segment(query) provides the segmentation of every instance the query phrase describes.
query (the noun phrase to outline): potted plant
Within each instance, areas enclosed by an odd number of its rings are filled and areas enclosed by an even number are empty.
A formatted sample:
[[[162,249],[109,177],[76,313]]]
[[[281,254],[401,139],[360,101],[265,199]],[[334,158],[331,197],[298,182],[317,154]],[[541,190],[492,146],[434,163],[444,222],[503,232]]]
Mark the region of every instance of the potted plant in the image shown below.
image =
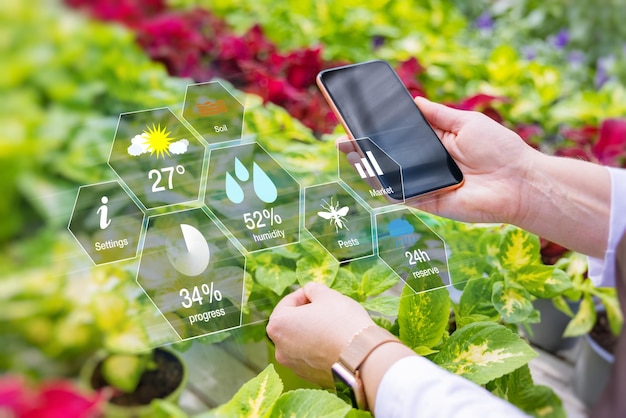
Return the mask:
[[[572,281],[572,286],[561,294],[549,299],[536,298],[533,304],[540,314],[540,322],[529,324],[529,328],[521,328],[527,339],[534,345],[552,353],[572,348],[578,340],[578,335],[564,335],[567,327],[580,305],[581,293],[580,288],[586,275],[587,269],[586,255],[570,252],[555,262],[555,267],[565,271]]]
[[[100,352],[88,362],[82,372],[82,379],[91,389],[106,392],[108,396],[108,401],[105,407],[107,416],[116,417],[145,417],[150,416],[150,403],[156,399],[160,399],[171,402],[176,402],[184,389],[187,381],[187,372],[186,367],[180,356],[174,350],[161,348],[157,348],[145,353],[137,354]]]

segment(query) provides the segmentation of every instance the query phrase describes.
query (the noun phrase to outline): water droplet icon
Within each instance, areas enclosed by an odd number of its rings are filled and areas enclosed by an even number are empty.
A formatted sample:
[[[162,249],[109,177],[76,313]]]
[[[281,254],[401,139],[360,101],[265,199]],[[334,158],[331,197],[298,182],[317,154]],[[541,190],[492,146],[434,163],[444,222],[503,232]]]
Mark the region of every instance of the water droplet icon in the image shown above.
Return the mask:
[[[232,202],[236,204],[241,203],[244,199],[244,193],[242,188],[232,176],[227,171],[225,182],[225,189],[228,199]]]
[[[253,184],[254,190],[257,195],[263,202],[267,203],[271,203],[275,201],[277,197],[277,188],[267,174],[254,162],[253,167]]]
[[[239,159],[235,157],[235,173],[238,179],[242,181],[247,181],[249,178],[249,172],[243,164]]]

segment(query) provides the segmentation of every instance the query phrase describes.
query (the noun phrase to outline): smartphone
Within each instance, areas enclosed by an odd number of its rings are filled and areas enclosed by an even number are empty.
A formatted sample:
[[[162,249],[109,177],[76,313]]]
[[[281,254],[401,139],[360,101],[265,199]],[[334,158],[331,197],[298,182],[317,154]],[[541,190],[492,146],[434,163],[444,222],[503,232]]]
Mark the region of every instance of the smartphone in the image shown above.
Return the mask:
[[[462,172],[447,151],[415,103],[412,97],[393,68],[386,61],[376,60],[324,70],[317,75],[317,84],[351,139],[368,138],[397,163],[401,168],[401,175],[378,173],[378,180],[384,188],[390,186],[394,191],[389,197],[393,200],[404,200],[423,195],[452,189],[461,186],[464,180]],[[360,149],[364,154],[375,155],[381,152],[372,146],[370,150]],[[359,144],[368,143],[360,140]]]

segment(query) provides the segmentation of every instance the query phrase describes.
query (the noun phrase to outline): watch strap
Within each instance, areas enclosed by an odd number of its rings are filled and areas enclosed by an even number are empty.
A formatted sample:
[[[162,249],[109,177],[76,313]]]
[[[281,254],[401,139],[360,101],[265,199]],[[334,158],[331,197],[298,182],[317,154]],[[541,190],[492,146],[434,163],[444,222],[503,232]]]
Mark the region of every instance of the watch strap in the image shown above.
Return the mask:
[[[370,325],[359,332],[353,337],[341,354],[339,360],[351,373],[355,374],[359,368],[372,352],[381,345],[390,342],[396,342],[400,343],[399,339],[387,330],[376,325]]]

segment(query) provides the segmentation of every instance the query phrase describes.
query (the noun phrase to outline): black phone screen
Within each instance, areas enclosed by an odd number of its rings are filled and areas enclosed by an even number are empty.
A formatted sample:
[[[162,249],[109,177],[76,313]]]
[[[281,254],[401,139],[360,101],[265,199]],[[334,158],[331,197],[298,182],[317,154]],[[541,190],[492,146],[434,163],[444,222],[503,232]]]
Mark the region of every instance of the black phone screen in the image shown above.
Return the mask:
[[[320,72],[320,81],[354,138],[368,137],[401,166],[405,198],[411,197],[460,184],[463,179],[462,173],[420,111],[407,90],[391,66],[386,61],[372,61],[328,70]],[[387,185],[393,185],[394,179],[379,179]]]

